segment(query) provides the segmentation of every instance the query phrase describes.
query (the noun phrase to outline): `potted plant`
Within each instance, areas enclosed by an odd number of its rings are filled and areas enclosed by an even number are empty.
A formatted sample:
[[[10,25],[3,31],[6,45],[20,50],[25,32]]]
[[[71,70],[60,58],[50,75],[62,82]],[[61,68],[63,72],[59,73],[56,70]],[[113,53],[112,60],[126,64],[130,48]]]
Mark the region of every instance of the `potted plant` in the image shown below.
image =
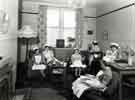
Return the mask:
[[[74,47],[75,43],[75,41],[76,39],[72,37],[68,37],[68,47]]]

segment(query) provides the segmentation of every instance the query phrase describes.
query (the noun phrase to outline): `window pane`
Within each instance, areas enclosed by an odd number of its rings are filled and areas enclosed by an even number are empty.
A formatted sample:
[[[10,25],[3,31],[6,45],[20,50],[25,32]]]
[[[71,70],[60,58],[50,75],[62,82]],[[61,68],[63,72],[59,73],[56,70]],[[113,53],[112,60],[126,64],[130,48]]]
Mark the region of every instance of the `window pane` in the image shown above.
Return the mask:
[[[69,44],[68,37],[76,38],[75,37],[75,28],[65,28],[64,30],[64,34],[65,46],[68,46]]]
[[[56,46],[56,39],[58,39],[59,31],[59,29],[57,28],[47,28],[47,43],[54,47]]]
[[[64,39],[65,41],[65,45],[66,47],[69,46],[70,42],[69,44],[68,37],[75,38],[76,20],[76,14],[75,10],[63,8],[59,8],[49,7],[47,11],[47,43],[48,43],[53,46],[55,47],[56,45],[56,39]],[[63,10],[60,10],[61,9]]]
[[[75,27],[76,25],[76,17],[75,16],[76,14],[74,10],[70,10],[66,9],[64,11],[64,27]]]
[[[58,27],[59,23],[59,9],[57,8],[48,8],[47,11],[47,26],[50,27]]]

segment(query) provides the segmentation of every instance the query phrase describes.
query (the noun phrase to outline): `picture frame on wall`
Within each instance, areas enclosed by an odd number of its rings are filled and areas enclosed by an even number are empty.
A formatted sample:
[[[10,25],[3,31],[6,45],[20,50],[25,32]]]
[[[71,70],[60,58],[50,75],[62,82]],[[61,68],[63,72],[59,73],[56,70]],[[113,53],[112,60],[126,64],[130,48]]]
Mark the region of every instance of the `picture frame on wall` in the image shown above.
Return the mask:
[[[108,31],[105,30],[105,32],[104,30],[102,36],[103,34],[103,40],[108,40],[109,39],[109,35]]]
[[[93,35],[93,30],[88,30],[87,33],[87,35]]]

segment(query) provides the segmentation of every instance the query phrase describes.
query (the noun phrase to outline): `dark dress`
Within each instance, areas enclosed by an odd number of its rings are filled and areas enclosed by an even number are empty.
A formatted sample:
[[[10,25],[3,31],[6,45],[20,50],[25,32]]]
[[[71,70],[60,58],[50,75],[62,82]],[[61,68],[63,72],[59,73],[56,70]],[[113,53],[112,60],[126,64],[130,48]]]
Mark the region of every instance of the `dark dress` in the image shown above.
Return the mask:
[[[99,60],[93,60],[91,63],[91,65],[88,73],[96,76],[97,73],[101,70],[102,70],[101,64],[100,64]]]

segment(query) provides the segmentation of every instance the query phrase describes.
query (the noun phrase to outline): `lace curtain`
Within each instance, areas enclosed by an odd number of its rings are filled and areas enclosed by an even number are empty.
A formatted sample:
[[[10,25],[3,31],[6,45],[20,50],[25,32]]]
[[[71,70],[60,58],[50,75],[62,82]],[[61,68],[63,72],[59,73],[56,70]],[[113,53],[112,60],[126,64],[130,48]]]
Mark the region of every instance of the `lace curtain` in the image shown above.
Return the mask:
[[[82,43],[83,29],[83,19],[82,8],[78,8],[76,11],[76,46],[77,48],[81,48],[82,47]]]
[[[40,45],[43,44],[47,42],[47,6],[43,5],[40,5],[39,8],[38,22],[38,36],[40,44]]]
[[[38,20],[38,37],[41,45],[42,44],[47,42],[47,6],[43,5],[40,5],[39,8],[39,13],[38,17],[39,15]],[[76,9],[76,46],[77,48],[81,48],[82,46],[82,39],[81,38],[83,34],[83,17],[82,10],[83,9],[80,8]]]

